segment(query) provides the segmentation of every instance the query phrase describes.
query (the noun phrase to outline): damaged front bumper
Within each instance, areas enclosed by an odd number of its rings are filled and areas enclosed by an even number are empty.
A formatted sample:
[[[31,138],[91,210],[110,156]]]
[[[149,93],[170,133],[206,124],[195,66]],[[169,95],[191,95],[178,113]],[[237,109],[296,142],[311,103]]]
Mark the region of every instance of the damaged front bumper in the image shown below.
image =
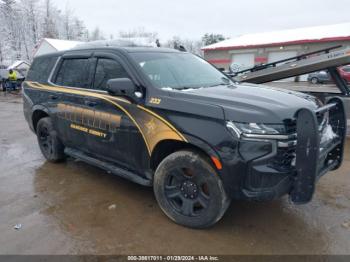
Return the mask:
[[[343,101],[339,98],[331,98],[325,106],[313,111],[309,109],[301,109],[295,114],[296,130],[295,134],[287,136],[283,136],[270,140],[266,138],[257,139],[253,137],[246,137],[240,141],[240,153],[247,160],[247,174],[244,179],[243,192],[246,198],[257,200],[267,200],[274,199],[289,193],[292,202],[296,204],[302,204],[311,201],[313,195],[315,190],[315,185],[318,179],[329,171],[337,169],[342,164],[346,134],[346,119]],[[327,114],[327,122],[322,131],[320,127],[319,119],[323,118]],[[254,154],[249,152],[251,152],[254,147]]]
[[[315,186],[318,179],[329,171],[334,170],[340,167],[343,160],[347,123],[343,101],[339,98],[331,98],[325,106],[320,108],[316,111],[312,111],[308,109],[301,109],[296,113],[297,127],[296,165],[296,174],[292,189],[290,193],[290,198],[293,203],[302,204],[311,201],[313,195],[315,190]],[[329,123],[336,136],[324,145],[321,145],[321,137],[318,131],[319,125],[318,126],[317,115],[329,114]]]

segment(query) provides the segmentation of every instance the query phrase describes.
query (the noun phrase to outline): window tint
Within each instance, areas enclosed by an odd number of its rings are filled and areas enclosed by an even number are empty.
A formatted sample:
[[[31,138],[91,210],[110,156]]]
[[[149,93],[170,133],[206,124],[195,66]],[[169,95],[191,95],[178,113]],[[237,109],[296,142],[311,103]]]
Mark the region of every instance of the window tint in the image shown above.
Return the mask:
[[[123,67],[118,62],[114,60],[101,58],[102,59],[98,59],[96,70],[94,85],[95,90],[96,89],[100,89],[105,90],[106,88],[107,81],[111,79],[120,78],[129,78],[128,74],[127,73]]]
[[[91,80],[90,73],[90,66],[89,59],[84,59],[78,58],[80,59],[65,59],[62,63],[58,73],[56,77],[55,84],[59,85],[71,87],[90,88],[90,78]]]
[[[47,82],[50,74],[58,58],[57,56],[51,56],[49,57],[41,57],[35,58],[31,66],[26,78],[28,81],[43,82]]]

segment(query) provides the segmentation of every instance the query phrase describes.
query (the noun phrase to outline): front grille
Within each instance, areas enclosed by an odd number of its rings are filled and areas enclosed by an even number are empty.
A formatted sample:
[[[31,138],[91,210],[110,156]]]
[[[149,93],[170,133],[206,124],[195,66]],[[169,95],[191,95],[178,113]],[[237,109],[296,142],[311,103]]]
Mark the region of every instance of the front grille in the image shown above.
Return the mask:
[[[293,168],[294,168],[295,163],[296,151],[296,146],[292,146],[288,147],[281,147],[277,149],[277,153],[272,162],[270,166],[271,167],[279,171],[289,171]]]
[[[296,121],[288,120],[290,121],[285,121],[284,125],[285,124],[286,135],[287,134],[292,134],[296,133]]]

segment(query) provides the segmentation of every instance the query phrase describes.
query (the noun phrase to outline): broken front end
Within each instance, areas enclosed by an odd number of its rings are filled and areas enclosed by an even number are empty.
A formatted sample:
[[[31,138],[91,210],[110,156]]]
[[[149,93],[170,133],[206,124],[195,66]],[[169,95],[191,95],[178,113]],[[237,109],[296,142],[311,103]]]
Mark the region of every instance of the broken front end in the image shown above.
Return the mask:
[[[272,127],[263,126],[265,133],[259,134],[251,133],[242,131],[242,127],[238,126],[232,122],[228,122],[227,127],[240,138],[239,143],[239,155],[243,159],[245,168],[245,175],[242,179],[242,192],[245,198],[256,200],[269,200],[277,198],[289,193],[292,202],[296,204],[302,204],[311,201],[313,195],[315,190],[315,185],[319,178],[324,175],[329,171],[339,168],[343,159],[344,147],[346,135],[346,116],[343,101],[339,98],[331,98],[326,104],[314,111],[306,108],[299,109],[295,114],[294,120],[287,123],[285,127],[287,132],[285,135],[277,134],[270,134],[268,128],[272,129]]]

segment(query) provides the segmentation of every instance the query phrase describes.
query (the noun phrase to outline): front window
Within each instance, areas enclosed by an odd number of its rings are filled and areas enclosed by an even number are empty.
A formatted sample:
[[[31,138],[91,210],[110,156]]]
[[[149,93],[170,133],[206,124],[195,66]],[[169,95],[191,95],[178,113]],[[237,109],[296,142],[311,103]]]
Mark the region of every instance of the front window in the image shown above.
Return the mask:
[[[100,58],[97,63],[95,76],[94,83],[94,89],[106,90],[108,80],[112,79],[121,78],[130,78],[125,70],[122,66],[121,64],[114,60],[102,58]]]
[[[204,60],[194,55],[187,53],[175,53],[133,53],[132,55],[143,71],[153,83],[153,84],[159,88],[187,89],[190,88],[198,88],[232,84],[232,81],[222,73]]]

